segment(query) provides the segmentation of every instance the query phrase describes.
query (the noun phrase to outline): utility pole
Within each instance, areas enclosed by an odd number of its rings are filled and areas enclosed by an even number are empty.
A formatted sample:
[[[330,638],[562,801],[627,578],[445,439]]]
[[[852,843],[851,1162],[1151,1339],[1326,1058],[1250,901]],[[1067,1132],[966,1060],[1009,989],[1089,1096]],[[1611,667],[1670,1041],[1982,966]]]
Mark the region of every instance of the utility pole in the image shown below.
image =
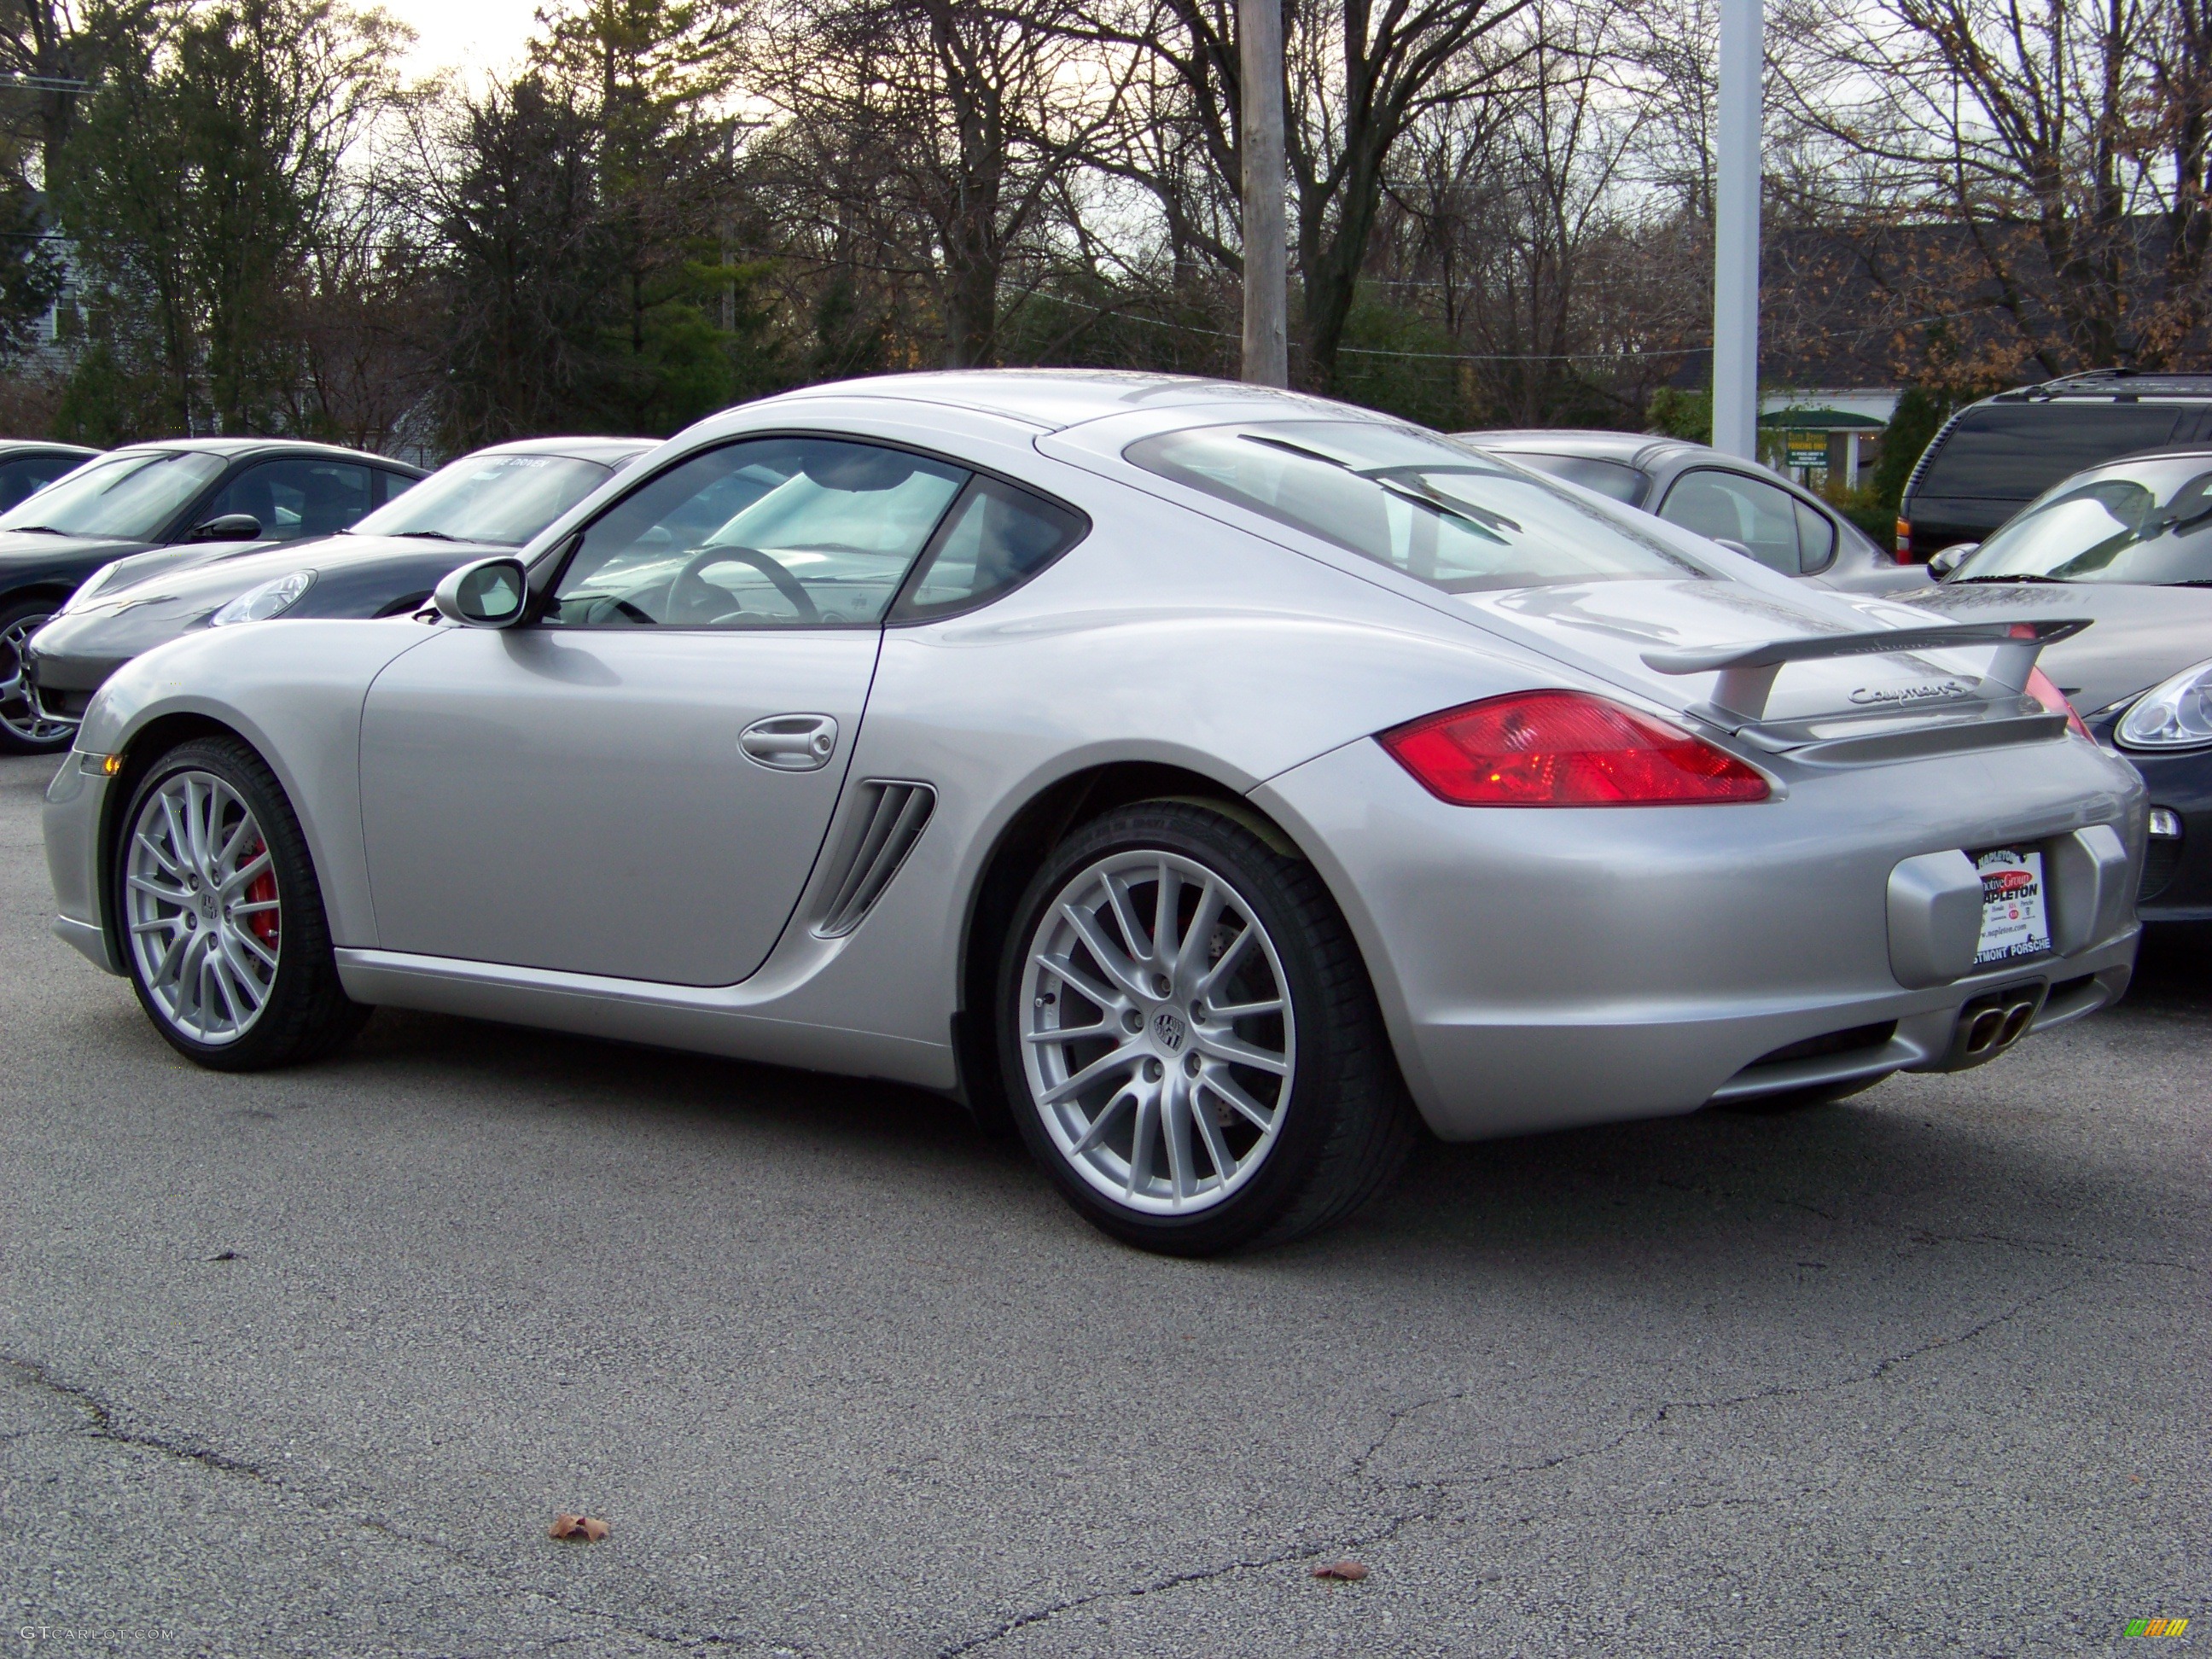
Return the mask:
[[[1243,289],[1243,379],[1249,383],[1287,386],[1285,70],[1281,0],[1238,0],[1237,21],[1241,85],[1242,215]]]
[[[1712,442],[1723,453],[1756,460],[1763,57],[1762,0],[1720,0],[1713,349]]]

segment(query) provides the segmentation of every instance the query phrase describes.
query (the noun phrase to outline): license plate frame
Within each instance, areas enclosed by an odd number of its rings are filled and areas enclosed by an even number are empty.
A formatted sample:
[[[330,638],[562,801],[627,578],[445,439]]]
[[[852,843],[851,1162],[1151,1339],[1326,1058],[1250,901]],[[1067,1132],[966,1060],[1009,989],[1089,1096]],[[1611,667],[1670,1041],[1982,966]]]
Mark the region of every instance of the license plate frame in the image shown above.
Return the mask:
[[[2033,847],[2001,847],[1971,854],[1983,884],[1984,908],[1975,960],[1976,971],[2046,957],[2052,951],[2048,888],[2042,851]]]

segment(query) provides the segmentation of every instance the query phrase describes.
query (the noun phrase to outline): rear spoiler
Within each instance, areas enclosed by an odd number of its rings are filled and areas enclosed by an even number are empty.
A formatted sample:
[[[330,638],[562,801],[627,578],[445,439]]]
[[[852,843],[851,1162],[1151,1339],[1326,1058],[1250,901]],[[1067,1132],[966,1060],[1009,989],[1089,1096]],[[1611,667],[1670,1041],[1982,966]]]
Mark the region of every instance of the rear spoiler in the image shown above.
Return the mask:
[[[2080,633],[2092,624],[2087,618],[2065,620],[1954,624],[1790,638],[1750,647],[1729,646],[1692,650],[1647,652],[1641,658],[1646,666],[1662,674],[1676,676],[1718,672],[1719,678],[1711,700],[1716,709],[1753,722],[1761,718],[1781,666],[1792,662],[1862,655],[1880,655],[1985,646],[1999,647],[1981,684],[1985,695],[2023,695],[2040,650],[2047,645]]]

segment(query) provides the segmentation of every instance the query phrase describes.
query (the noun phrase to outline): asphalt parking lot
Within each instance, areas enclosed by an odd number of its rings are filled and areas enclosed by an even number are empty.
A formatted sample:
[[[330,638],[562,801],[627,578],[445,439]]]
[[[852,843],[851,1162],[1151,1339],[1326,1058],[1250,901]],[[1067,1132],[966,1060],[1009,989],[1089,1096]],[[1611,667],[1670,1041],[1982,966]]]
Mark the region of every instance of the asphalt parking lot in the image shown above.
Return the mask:
[[[2164,941],[2125,1006],[1964,1077],[1895,1079],[1849,1103],[1787,1118],[1727,1115],[1425,1152],[1404,1185],[1350,1226],[1273,1255],[1206,1265],[1142,1257],[1085,1230],[1021,1160],[926,1095],[429,1017],[384,1014],[339,1061],[285,1075],[216,1077],[171,1055],[128,993],[52,940],[36,807],[51,763],[6,760],[0,778],[0,1654],[596,1655],[2046,1654],[2104,1650],[2134,1618],[2192,1617],[2187,1640],[2212,1638],[2212,1344],[2207,1334],[2212,940]],[[605,1542],[552,1542],[546,1523],[562,1509],[606,1518]],[[1358,1583],[1310,1577],[1340,1557],[1370,1569]]]

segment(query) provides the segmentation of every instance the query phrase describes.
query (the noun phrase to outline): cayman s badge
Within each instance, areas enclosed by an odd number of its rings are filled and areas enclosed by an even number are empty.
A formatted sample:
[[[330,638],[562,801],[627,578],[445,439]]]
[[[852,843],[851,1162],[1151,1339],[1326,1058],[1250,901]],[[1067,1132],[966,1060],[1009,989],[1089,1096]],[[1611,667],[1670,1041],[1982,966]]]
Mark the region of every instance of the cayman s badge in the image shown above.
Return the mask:
[[[1863,706],[1892,703],[1902,704],[1954,698],[1967,695],[1972,689],[1960,679],[1949,679],[1941,682],[1927,683],[1900,688],[1860,687],[1850,693],[1849,699],[1852,704]]]

